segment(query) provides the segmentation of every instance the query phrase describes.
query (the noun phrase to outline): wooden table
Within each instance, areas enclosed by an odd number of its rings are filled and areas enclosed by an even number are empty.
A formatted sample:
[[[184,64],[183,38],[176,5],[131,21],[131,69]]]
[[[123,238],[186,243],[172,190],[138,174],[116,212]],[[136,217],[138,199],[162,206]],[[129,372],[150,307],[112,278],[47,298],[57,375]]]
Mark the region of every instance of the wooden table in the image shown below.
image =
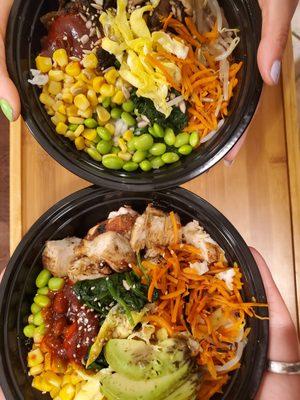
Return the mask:
[[[264,89],[261,100],[261,105],[252,123],[246,144],[232,167],[228,168],[221,162],[206,174],[183,185],[188,189],[205,198],[222,212],[237,228],[249,245],[256,247],[265,257],[272,271],[275,280],[287,304],[295,323],[299,322],[299,307],[300,281],[300,153],[299,136],[296,124],[296,106],[292,49],[290,40],[284,59],[282,84],[277,87]],[[10,238],[12,251],[25,233],[36,219],[53,204],[65,196],[89,184],[66,170],[48,156],[29,133],[23,121],[19,120],[11,126],[10,147]]]

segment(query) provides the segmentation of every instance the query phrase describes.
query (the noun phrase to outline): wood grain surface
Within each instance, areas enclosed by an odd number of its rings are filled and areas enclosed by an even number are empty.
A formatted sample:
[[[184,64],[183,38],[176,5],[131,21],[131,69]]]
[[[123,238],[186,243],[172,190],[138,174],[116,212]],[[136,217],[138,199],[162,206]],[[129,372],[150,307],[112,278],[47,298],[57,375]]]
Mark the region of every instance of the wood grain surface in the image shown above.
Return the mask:
[[[295,203],[297,199],[294,188],[299,177],[299,169],[289,176],[289,167],[294,168],[293,161],[287,158],[287,142],[289,147],[289,157],[296,158],[299,149],[290,152],[294,140],[288,135],[294,135],[294,121],[288,115],[291,92],[280,85],[274,88],[264,88],[260,106],[249,130],[246,143],[234,164],[228,168],[221,162],[206,174],[185,184],[184,187],[202,196],[222,212],[236,227],[249,245],[256,247],[265,257],[272,271],[275,280],[286,302],[294,320],[297,324],[296,271],[300,272],[299,257],[299,242],[293,242],[293,232],[299,235],[299,221]],[[22,120],[12,125],[11,134],[11,248],[12,251],[22,236],[39,216],[57,201],[69,194],[89,184],[64,169],[47,155],[30,134]],[[291,84],[291,69],[286,67],[284,82]],[[286,66],[293,64],[289,51],[285,60]],[[294,187],[290,191],[290,183]]]

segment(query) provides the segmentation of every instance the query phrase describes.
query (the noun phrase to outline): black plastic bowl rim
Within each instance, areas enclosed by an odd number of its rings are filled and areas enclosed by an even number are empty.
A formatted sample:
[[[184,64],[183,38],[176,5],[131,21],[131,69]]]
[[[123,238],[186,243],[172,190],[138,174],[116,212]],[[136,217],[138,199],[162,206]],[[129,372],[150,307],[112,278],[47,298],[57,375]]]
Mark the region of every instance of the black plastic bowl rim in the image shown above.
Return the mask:
[[[242,27],[240,32],[242,47],[238,58],[245,62],[239,80],[239,89],[233,100],[233,112],[226,118],[225,122],[218,135],[185,158],[172,165],[148,172],[137,171],[131,172],[107,170],[101,163],[93,161],[86,153],[77,151],[73,143],[57,134],[43,106],[38,99],[38,89],[27,82],[29,78],[29,69],[34,67],[34,57],[37,53],[42,29],[39,20],[39,15],[45,13],[48,7],[47,0],[43,0],[37,5],[35,1],[14,0],[11,12],[6,39],[6,50],[8,70],[20,94],[22,105],[22,114],[32,134],[49,155],[67,169],[89,182],[118,190],[135,191],[158,190],[179,185],[198,176],[211,168],[227,154],[242,136],[250,122],[255,112],[259,100],[262,87],[262,82],[257,65],[256,56],[260,38],[261,24],[261,14],[257,0],[219,0],[221,6],[231,13],[235,23]],[[229,12],[225,15],[229,18]]]
[[[243,294],[245,300],[252,301],[253,295],[258,302],[266,303],[266,296],[258,268],[250,251],[243,239],[227,219],[217,210],[203,199],[182,188],[176,188],[158,192],[115,192],[107,189],[91,186],[66,197],[51,208],[33,225],[17,247],[8,265],[1,284],[0,297],[0,369],[1,367],[0,384],[4,392],[6,400],[40,400],[41,394],[31,387],[31,379],[28,375],[26,365],[26,354],[29,349],[22,331],[29,313],[34,294],[35,278],[41,267],[41,255],[45,241],[74,235],[83,236],[92,225],[107,217],[108,213],[125,204],[129,204],[139,211],[143,211],[149,202],[165,210],[173,210],[181,216],[183,223],[196,219],[224,249],[230,262],[237,261],[242,269],[244,285]],[[248,343],[245,348],[241,368],[234,373],[223,395],[214,396],[213,400],[243,400],[254,399],[266,367],[268,340],[268,321],[251,318],[247,321],[251,329]],[[268,317],[268,310],[260,307],[256,312],[263,317]],[[42,396],[46,400],[51,398]]]

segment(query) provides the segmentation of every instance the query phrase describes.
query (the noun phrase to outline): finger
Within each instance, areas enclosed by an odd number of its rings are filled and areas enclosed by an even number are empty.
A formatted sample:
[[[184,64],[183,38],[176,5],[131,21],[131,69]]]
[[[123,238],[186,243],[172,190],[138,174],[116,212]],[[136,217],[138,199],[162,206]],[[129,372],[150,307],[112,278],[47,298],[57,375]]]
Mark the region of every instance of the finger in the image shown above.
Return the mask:
[[[262,35],[260,45],[258,51],[258,64],[263,80],[270,85],[278,84],[281,70],[281,62],[286,44],[290,27],[290,23],[296,7],[298,0],[271,0],[261,0],[259,1],[262,11]]]
[[[257,250],[250,248],[260,271],[265,288],[268,301],[270,321],[269,326],[270,330],[269,335],[269,359],[276,361],[295,362],[299,360],[299,345],[296,330],[289,312],[273,279],[270,271],[264,259]]]

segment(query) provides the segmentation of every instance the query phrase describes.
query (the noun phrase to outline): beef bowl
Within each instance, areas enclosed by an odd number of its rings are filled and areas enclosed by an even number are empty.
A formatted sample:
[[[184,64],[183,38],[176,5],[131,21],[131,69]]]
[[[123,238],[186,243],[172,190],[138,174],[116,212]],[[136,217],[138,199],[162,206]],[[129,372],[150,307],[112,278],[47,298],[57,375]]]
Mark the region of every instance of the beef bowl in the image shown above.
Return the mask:
[[[204,200],[185,190],[179,188],[158,192],[115,192],[97,187],[90,187],[73,194],[56,204],[38,220],[24,237],[11,258],[2,281],[0,294],[1,324],[0,342],[1,384],[6,400],[61,399],[167,399],[173,397],[180,399],[254,399],[265,370],[268,342],[268,329],[266,299],[264,288],[257,266],[246,244],[228,220]]]
[[[13,5],[8,26],[6,47],[9,72],[19,91],[22,102],[22,115],[35,138],[54,159],[77,175],[93,183],[117,189],[138,191],[155,190],[178,185],[206,171],[223,158],[239,139],[249,124],[257,106],[262,86],[256,60],[261,28],[261,15],[257,0],[170,1],[165,0],[148,2],[131,0],[101,1],[79,0],[75,1],[55,0],[26,1],[16,0]]]

